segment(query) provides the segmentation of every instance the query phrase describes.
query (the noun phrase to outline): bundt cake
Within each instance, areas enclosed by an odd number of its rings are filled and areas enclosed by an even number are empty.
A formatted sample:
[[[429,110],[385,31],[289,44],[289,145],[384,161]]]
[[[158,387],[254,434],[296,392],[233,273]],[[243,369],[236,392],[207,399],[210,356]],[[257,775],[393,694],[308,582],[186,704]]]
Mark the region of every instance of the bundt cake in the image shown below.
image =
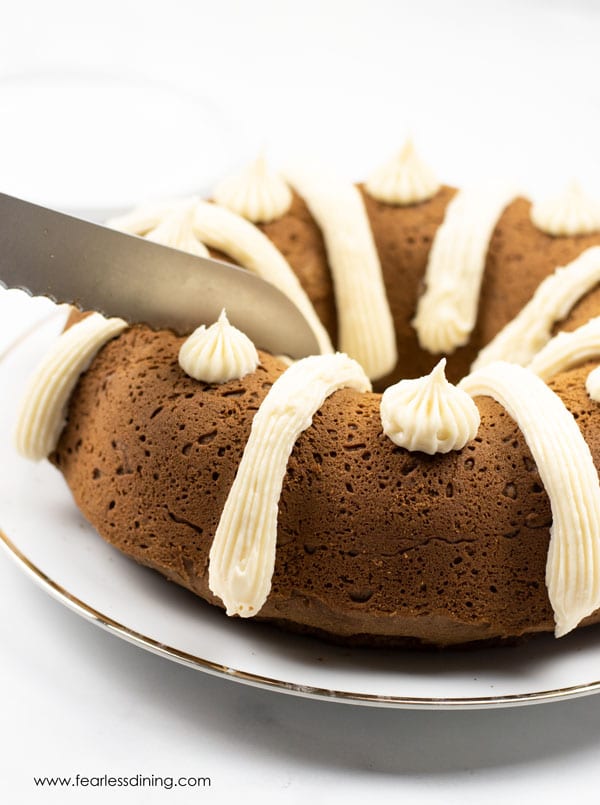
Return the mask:
[[[19,415],[16,446],[31,459],[49,458],[65,477],[79,508],[103,537],[126,554],[235,616],[254,617],[351,645],[452,645],[506,641],[553,630],[557,637],[600,620],[600,413],[600,235],[600,208],[575,185],[559,198],[532,204],[508,185],[457,190],[440,185],[409,143],[363,185],[355,186],[305,166],[274,174],[262,158],[243,173],[221,182],[210,201],[194,199],[141,208],[110,223],[115,227],[180,248],[234,262],[273,281],[297,303],[316,333],[322,354],[295,362],[259,350],[222,315],[185,338],[95,314],[76,313],[32,381]]]

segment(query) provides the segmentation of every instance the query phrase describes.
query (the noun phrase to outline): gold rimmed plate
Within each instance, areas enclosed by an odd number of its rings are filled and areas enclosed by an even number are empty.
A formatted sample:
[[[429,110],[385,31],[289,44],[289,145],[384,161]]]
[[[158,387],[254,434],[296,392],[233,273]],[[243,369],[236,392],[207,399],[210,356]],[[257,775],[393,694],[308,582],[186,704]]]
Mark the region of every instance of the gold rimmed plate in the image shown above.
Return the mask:
[[[276,691],[326,700],[366,705],[436,709],[499,707],[553,701],[600,691],[600,629],[592,627],[557,641],[546,635],[514,647],[461,651],[428,652],[352,649],[336,647],[247,620],[232,619],[149,570],[141,567],[104,542],[80,514],[61,475],[48,462],[30,463],[17,455],[11,441],[18,405],[26,379],[63,326],[65,310],[39,315],[34,327],[23,322],[24,337],[17,337],[0,356],[0,412],[4,426],[0,435],[0,464],[3,473],[0,488],[0,543],[21,569],[61,603],[117,636],[167,658],[228,679]]]

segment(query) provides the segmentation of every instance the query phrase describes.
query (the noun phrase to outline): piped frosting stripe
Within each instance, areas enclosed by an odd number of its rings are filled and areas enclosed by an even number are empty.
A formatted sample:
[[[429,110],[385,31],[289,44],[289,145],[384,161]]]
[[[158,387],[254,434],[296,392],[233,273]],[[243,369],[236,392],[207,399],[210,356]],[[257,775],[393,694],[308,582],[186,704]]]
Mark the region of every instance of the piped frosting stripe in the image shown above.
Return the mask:
[[[500,215],[515,196],[515,188],[504,186],[490,189],[469,189],[458,192],[447,208],[443,224],[437,230],[430,253],[425,275],[425,291],[419,301],[413,322],[421,347],[433,354],[445,353],[450,355],[456,348],[466,344],[476,323],[481,285],[490,241]]]
[[[549,341],[535,356],[527,367],[545,381],[557,374],[589,359],[600,358],[600,317],[595,317],[582,326],[571,332],[561,332]]]
[[[270,591],[275,562],[277,531],[278,505],[288,461],[298,436],[310,426],[314,415],[329,395],[339,388],[351,388],[361,391],[370,390],[370,383],[361,367],[346,355],[338,353],[334,355],[314,356],[298,361],[279,377],[267,394],[253,420],[251,431],[233,484],[227,498],[210,552],[209,585],[212,592],[221,598],[229,615],[252,617],[260,611]]]
[[[322,353],[331,353],[333,349],[329,338],[300,282],[283,256],[265,235],[253,224],[229,210],[204,201],[199,201],[195,204],[193,225],[194,231],[201,242],[230,256],[240,265],[268,281],[285,293],[304,315],[315,335]],[[143,236],[156,227],[176,209],[182,206],[182,201],[167,205],[159,205],[155,207],[143,207],[128,214],[110,220],[107,224],[115,228]]]
[[[185,200],[143,205],[135,208],[124,214],[106,219],[106,226],[125,232],[142,236],[146,236],[151,231],[155,229],[173,213],[183,209],[189,204],[196,201],[194,199],[185,199]]]
[[[15,435],[16,446],[19,453],[29,459],[40,460],[48,456],[56,446],[65,423],[68,402],[80,376],[88,367],[100,348],[126,328],[128,323],[118,318],[105,319],[100,313],[93,313],[61,334],[30,380],[20,408]]]
[[[474,371],[494,361],[507,360],[524,366],[529,364],[537,353],[550,339],[553,325],[565,318],[574,305],[600,282],[600,246],[595,246],[586,250],[567,266],[560,267],[540,284],[531,299],[515,318],[506,325],[486,347],[482,349],[471,367]]]
[[[283,256],[265,235],[254,225],[229,210],[207,202],[200,201],[196,207],[195,228],[202,240],[209,246],[223,251],[232,257],[240,264],[273,284],[293,301],[305,317],[314,332],[323,353],[332,352],[333,348],[329,338],[299,280]]]
[[[333,278],[339,321],[339,339],[340,349],[358,361],[372,380],[382,377],[393,369],[397,361],[395,330],[388,302],[380,263],[363,200],[357,188],[330,176],[324,177],[311,170],[287,170],[287,179],[303,198],[322,231]]]
[[[458,386],[473,396],[491,396],[503,406],[519,426],[531,451],[550,501],[553,519],[546,570],[546,583],[555,618],[555,636],[560,637],[574,629],[580,621],[600,607],[600,488],[597,472],[588,446],[571,414],[561,400],[542,380],[527,369],[503,362],[496,362],[465,377]]]

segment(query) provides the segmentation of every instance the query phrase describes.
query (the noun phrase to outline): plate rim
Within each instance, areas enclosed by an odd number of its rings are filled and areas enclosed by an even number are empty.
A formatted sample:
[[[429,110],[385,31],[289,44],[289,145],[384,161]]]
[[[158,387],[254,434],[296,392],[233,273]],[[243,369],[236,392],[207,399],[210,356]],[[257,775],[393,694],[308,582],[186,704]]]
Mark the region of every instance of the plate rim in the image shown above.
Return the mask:
[[[527,693],[508,694],[502,696],[436,697],[415,697],[391,696],[336,690],[307,685],[300,685],[223,665],[158,641],[114,619],[85,602],[52,579],[23,553],[12,541],[4,531],[0,528],[0,545],[22,571],[48,594],[70,610],[112,634],[147,651],[183,665],[221,678],[259,688],[317,700],[376,707],[388,707],[402,709],[443,710],[488,709],[530,705],[557,701],[589,695],[600,692],[600,680],[578,685]]]
[[[22,572],[53,598],[67,608],[113,635],[161,657],[220,678],[271,691],[317,700],[366,706],[426,710],[463,710],[503,708],[561,701],[600,692],[600,679],[570,686],[520,693],[490,696],[418,697],[365,693],[299,684],[224,665],[159,641],[116,620],[75,595],[52,578],[19,548],[0,527],[0,546]],[[8,356],[39,329],[56,317],[65,315],[65,306],[58,306],[26,325],[0,354],[0,366]]]

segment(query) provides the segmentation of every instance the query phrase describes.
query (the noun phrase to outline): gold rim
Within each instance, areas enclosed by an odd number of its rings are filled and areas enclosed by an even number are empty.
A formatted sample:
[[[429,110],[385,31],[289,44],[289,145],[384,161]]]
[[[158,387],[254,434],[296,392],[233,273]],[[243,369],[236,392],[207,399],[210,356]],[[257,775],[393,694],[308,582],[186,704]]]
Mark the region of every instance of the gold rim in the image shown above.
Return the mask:
[[[383,696],[300,685],[228,667],[164,644],[117,621],[78,598],[52,579],[29,559],[0,528],[0,543],[20,568],[51,596],[76,613],[111,633],[146,650],[192,668],[226,679],[265,689],[309,698],[354,704],[414,709],[477,709],[505,707],[557,701],[592,694],[600,691],[600,680],[580,685],[529,693],[484,697],[417,697]],[[45,316],[23,332],[0,354],[0,363],[38,329],[62,311],[52,311],[51,315]]]
[[[54,598],[81,616],[135,645],[179,663],[219,677],[266,689],[322,700],[337,701],[364,705],[419,709],[477,709],[514,706],[561,700],[600,692],[600,680],[585,684],[530,693],[491,697],[417,697],[383,696],[300,685],[225,666],[165,644],[126,626],[81,600],[52,579],[23,554],[0,528],[0,541],[8,553],[26,573]]]

